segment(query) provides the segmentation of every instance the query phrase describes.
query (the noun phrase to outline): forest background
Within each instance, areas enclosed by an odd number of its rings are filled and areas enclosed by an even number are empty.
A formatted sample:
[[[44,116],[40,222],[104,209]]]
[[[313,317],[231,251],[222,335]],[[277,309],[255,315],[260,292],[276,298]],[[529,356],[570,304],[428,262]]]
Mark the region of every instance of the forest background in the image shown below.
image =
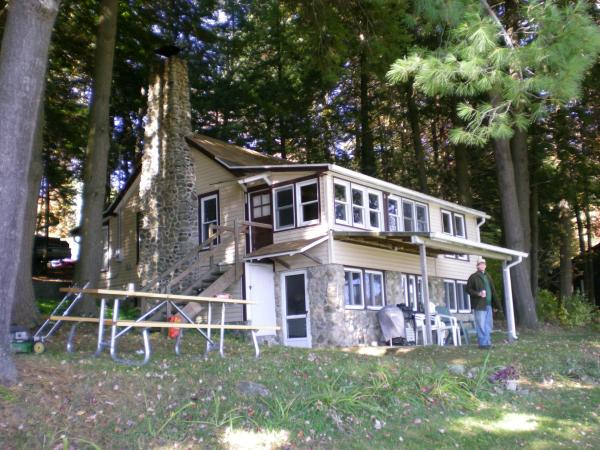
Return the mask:
[[[597,5],[586,2],[455,1],[355,0],[206,0],[115,1],[63,0],[60,4],[50,43],[40,133],[40,184],[36,230],[65,237],[75,225],[75,199],[87,165],[102,182],[102,205],[109,204],[136,169],[141,158],[147,84],[160,59],[154,49],[175,43],[189,64],[193,129],[226,141],[299,162],[332,162],[397,184],[488,212],[492,217],[483,228],[485,241],[528,251],[527,278],[516,277],[520,292],[530,288],[532,305],[540,287],[551,288],[568,298],[573,290],[572,258],[579,253],[582,285],[589,298],[594,300],[593,247],[600,232],[600,168],[597,54],[600,48]],[[114,13],[117,23],[109,72],[108,155],[106,172],[89,167],[93,119],[89,118],[100,71],[101,27],[107,11]],[[510,155],[514,168],[515,204],[507,203],[498,155]],[[521,235],[507,236],[515,227],[506,222],[511,207],[516,209]],[[535,313],[516,306],[521,324],[536,324]],[[8,1],[0,1],[0,33],[4,32]]]

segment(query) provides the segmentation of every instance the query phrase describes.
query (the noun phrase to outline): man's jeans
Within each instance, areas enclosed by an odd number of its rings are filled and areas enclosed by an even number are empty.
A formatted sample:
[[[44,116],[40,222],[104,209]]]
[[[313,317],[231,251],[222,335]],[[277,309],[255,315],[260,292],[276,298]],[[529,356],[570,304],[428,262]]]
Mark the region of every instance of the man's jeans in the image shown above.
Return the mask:
[[[492,312],[492,306],[487,306],[485,310],[475,310],[474,312],[475,324],[477,333],[478,341],[479,346],[491,346],[491,333],[493,325]]]

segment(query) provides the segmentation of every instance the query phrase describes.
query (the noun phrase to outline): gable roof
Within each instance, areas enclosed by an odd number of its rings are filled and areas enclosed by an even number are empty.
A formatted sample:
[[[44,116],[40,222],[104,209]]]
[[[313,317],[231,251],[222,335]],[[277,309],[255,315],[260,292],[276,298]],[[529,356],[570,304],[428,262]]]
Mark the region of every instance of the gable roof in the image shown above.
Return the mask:
[[[282,159],[267,155],[248,149],[203,135],[197,134],[186,137],[188,143],[208,156],[216,160],[228,168],[232,167],[247,166],[257,166],[274,165],[289,164],[289,162]]]

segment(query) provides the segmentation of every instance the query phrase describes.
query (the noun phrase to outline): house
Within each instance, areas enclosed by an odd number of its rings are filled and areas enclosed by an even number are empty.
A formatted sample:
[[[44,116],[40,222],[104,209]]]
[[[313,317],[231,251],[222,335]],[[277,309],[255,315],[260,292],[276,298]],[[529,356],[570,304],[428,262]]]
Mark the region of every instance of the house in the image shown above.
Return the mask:
[[[510,285],[510,266],[520,262],[526,253],[481,243],[479,228],[490,217],[482,212],[373,178],[334,164],[298,164],[266,155],[191,132],[186,65],[179,57],[168,57],[150,88],[144,152],[141,169],[105,213],[103,287],[121,288],[130,283],[184,293],[197,292],[209,297],[221,293],[257,302],[249,308],[227,307],[227,321],[248,321],[256,325],[277,324],[283,330],[272,336],[264,332],[264,339],[273,339],[288,346],[348,346],[381,341],[376,313],[383,305],[403,303],[417,309],[427,299],[438,304],[446,304],[456,314],[471,314],[471,305],[465,291],[466,279],[475,269],[475,254],[503,261],[505,287]],[[516,338],[510,289],[506,289],[509,312],[509,335]]]

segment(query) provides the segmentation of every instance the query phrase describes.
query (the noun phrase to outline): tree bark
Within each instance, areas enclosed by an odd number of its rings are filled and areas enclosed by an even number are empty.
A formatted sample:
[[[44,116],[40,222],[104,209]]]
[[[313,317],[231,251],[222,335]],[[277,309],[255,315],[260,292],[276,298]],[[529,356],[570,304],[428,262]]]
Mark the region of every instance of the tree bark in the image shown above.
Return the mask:
[[[37,211],[40,183],[43,175],[42,156],[44,120],[44,109],[43,102],[40,102],[37,118],[36,132],[28,178],[28,195],[25,207],[25,225],[23,229],[23,238],[20,267],[17,280],[17,289],[13,306],[11,323],[30,329],[40,324],[40,315],[35,300],[32,278],[32,258],[37,216]]]
[[[421,139],[421,135],[418,109],[414,98],[415,93],[412,80],[407,87],[407,108],[408,118],[411,128],[411,134],[417,169],[417,171],[419,190],[424,193],[429,193],[427,182],[426,168],[425,163],[425,155]]]
[[[11,2],[3,35],[0,53],[0,158],[0,227],[0,289],[0,384],[11,384],[17,381],[17,373],[10,351],[9,332],[12,308],[16,295],[18,273],[22,256],[23,230],[25,226],[25,206],[28,196],[28,173],[32,157],[36,126],[32,122],[32,118],[37,118],[43,90],[43,82],[47,64],[49,43],[53,24],[60,4],[60,0],[21,0]]]
[[[572,243],[571,210],[566,200],[561,200],[559,204],[560,242],[560,266],[559,270],[560,288],[559,292],[561,300],[566,297],[570,297],[573,293],[573,275],[572,260],[573,256],[572,247]]]
[[[110,144],[109,107],[116,34],[118,6],[118,0],[102,0],[100,7],[99,22],[96,47],[93,89],[90,110],[88,140],[84,167],[81,228],[81,239],[79,259],[76,266],[75,281],[80,284],[89,282],[91,287],[97,287],[102,263],[102,239],[97,238],[102,235],[102,215],[105,200],[108,160]],[[80,303],[79,313],[95,311],[95,305],[91,300]]]
[[[514,169],[516,186],[520,215],[522,223],[524,242],[524,251],[531,254],[531,233],[530,214],[531,208],[530,193],[530,180],[528,155],[527,132],[516,129],[513,137],[510,143]],[[531,265],[533,260],[530,256],[527,267],[531,274]]]
[[[496,139],[494,142],[499,188],[502,210],[503,227],[507,247],[525,252],[525,241],[516,185],[514,168],[511,155],[510,142],[505,139]],[[537,326],[537,316],[535,308],[535,302],[531,290],[530,272],[527,267],[529,259],[525,258],[522,262],[511,269],[512,287],[514,296],[516,317],[518,324],[532,329]]]

